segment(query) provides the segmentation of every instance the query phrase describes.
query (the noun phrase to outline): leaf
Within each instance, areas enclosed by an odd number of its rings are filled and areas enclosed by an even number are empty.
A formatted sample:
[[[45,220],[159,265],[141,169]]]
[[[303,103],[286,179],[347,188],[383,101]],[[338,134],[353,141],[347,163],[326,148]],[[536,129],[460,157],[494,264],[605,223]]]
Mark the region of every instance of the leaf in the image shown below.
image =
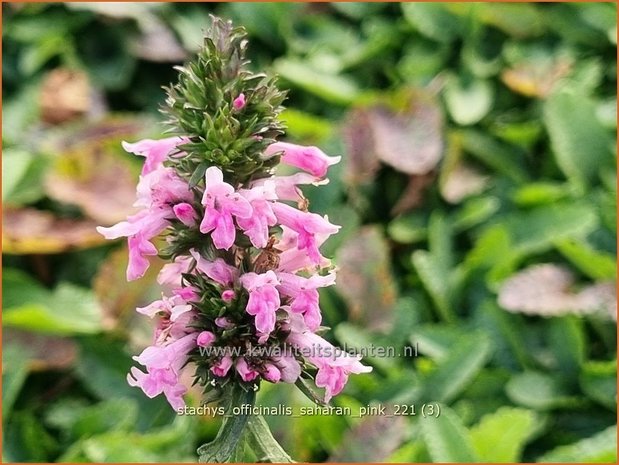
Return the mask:
[[[15,270],[7,270],[3,278],[3,283],[5,291],[3,297],[3,322],[5,326],[46,333],[63,335],[72,334],[89,334],[99,332],[101,328],[101,318],[100,309],[91,291],[66,283],[59,284],[53,292],[48,291],[24,274]]]
[[[3,343],[2,364],[2,400],[3,422],[5,425],[10,417],[13,406],[25,382],[30,370],[30,355],[28,349],[6,341],[6,338]]]
[[[403,416],[391,418],[382,416],[369,416],[364,418],[346,433],[340,445],[329,458],[329,462],[357,462],[361,461],[374,462],[382,462],[388,457],[405,441],[406,429],[406,422]]]
[[[590,99],[584,96],[559,92],[552,95],[547,101],[544,106],[543,118],[550,137],[552,149],[557,163],[568,179],[581,189],[591,183],[601,167],[612,163],[613,157],[610,151],[611,141],[609,134],[600,124],[595,115],[595,108]]]
[[[462,33],[462,22],[454,15],[449,11],[446,5],[438,3],[412,3],[406,2],[401,4],[402,11],[406,20],[422,34],[439,42],[451,42]]]
[[[412,93],[404,104],[405,108],[397,113],[384,106],[376,106],[371,108],[368,113],[370,127],[366,129],[371,132],[373,139],[375,154],[381,161],[404,173],[421,175],[426,174],[435,168],[442,156],[444,147],[443,132],[443,116],[441,110],[434,97],[430,94],[417,91]]]
[[[451,348],[466,335],[466,332],[456,327],[445,326],[436,324],[423,324],[416,327],[412,332],[410,338],[410,342],[418,348],[420,353],[438,361],[441,361],[448,357],[451,352]]]
[[[457,124],[465,126],[475,124],[488,114],[493,105],[494,93],[490,81],[467,77],[455,76],[451,75],[446,81],[444,89],[444,96],[447,108],[452,118]]]
[[[608,428],[591,437],[581,440],[569,445],[560,446],[538,458],[537,462],[564,463],[615,463],[617,460],[617,425]]]
[[[346,283],[346,286],[340,286],[336,289],[348,303],[351,321],[361,322],[367,327],[376,329],[389,327],[397,295],[389,260],[388,246],[380,230],[372,225],[360,229],[356,236],[351,237],[337,252],[336,258],[339,268],[337,281]]]
[[[344,105],[349,104],[355,101],[359,94],[359,90],[355,82],[344,76],[323,72],[312,68],[305,63],[299,60],[288,58],[279,58],[274,63],[274,70],[284,79],[312,94],[332,103]]]
[[[527,268],[506,280],[500,287],[498,299],[499,305],[506,310],[528,314],[547,316],[557,316],[571,313],[578,314],[587,314],[599,312],[603,315],[616,315],[615,293],[613,285],[600,283],[587,286],[576,292],[570,290],[574,280],[573,274],[566,268],[551,264],[538,264]]]
[[[427,235],[426,224],[426,220],[422,214],[415,212],[396,217],[389,224],[387,230],[390,237],[397,242],[404,244],[411,244],[419,242],[425,239]]]
[[[41,113],[41,119],[45,122],[51,124],[58,124],[77,119],[86,114],[96,107],[93,96],[96,91],[91,88],[89,80],[85,73],[65,68],[56,68],[48,73],[43,80],[40,99]]]
[[[15,148],[5,148],[2,154],[2,197],[3,205],[8,206],[18,206],[35,202],[39,200],[44,196],[44,192],[42,188],[42,181],[43,175],[48,165],[46,158],[40,155],[31,153]]]
[[[579,400],[572,397],[567,397],[557,379],[541,372],[527,371],[511,378],[505,387],[506,392],[509,398],[517,404],[536,410],[551,410],[557,408],[573,406],[578,404]]]
[[[50,213],[30,208],[14,209],[6,208],[3,213],[3,252],[9,254],[54,254],[71,250],[89,248],[103,244],[105,240],[96,230],[97,223],[95,221],[59,218]]]
[[[449,351],[448,355],[440,361],[435,369],[423,379],[420,400],[427,402],[442,402],[447,403],[455,399],[480,371],[489,359],[491,347],[489,340],[481,334],[474,336],[465,336],[454,342]]]
[[[502,407],[494,413],[484,416],[479,423],[470,429],[471,441],[479,460],[483,462],[506,463],[517,463],[521,461],[522,450],[534,431],[538,420],[533,411],[518,408]]]
[[[569,196],[570,192],[569,186],[563,184],[543,182],[533,182],[520,187],[513,195],[513,199],[516,205],[524,207],[532,207],[547,204],[551,204]]]
[[[587,344],[584,327],[582,319],[572,316],[566,316],[561,318],[557,318],[550,321],[550,328],[548,336],[550,341],[550,345],[557,363],[557,368],[565,377],[569,382],[573,382],[581,371],[582,365],[586,357]]]
[[[442,404],[440,407],[440,415],[423,419],[423,426],[420,428],[422,436],[433,462],[444,462],[467,463],[477,462],[478,458],[473,448],[468,432],[460,419],[452,410]]]
[[[615,359],[610,361],[591,361],[587,362],[583,365],[580,377],[580,385],[587,396],[609,409],[617,411],[617,364]]]
[[[559,251],[561,253],[586,275],[595,280],[615,280],[617,275],[617,264],[615,256],[608,253],[596,250],[583,241],[577,241],[568,239],[560,241],[556,244]]]
[[[483,132],[472,129],[466,129],[461,131],[461,140],[465,152],[471,155],[495,171],[518,183],[524,183],[529,177],[522,167],[522,162],[524,157],[522,151],[515,147],[504,143]]]
[[[499,210],[500,206],[500,201],[497,197],[491,196],[485,196],[477,198],[472,198],[464,202],[462,206],[454,215],[452,219],[452,224],[455,231],[459,232],[476,226],[483,223]]]
[[[431,253],[423,250],[416,250],[412,256],[412,262],[426,290],[430,296],[439,314],[444,321],[449,322],[455,321],[456,317],[452,304],[453,296],[453,291],[450,276],[451,270],[442,263]]]

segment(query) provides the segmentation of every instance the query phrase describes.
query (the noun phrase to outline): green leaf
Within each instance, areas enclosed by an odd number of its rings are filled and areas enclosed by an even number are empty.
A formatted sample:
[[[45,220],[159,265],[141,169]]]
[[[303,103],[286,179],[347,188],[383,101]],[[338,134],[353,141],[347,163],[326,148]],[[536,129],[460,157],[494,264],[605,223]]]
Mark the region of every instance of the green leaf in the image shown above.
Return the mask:
[[[422,391],[420,397],[423,402],[449,402],[456,398],[481,370],[489,359],[491,352],[491,345],[487,337],[482,334],[472,336],[466,336],[453,343],[447,356],[439,362],[436,368],[424,378]]]
[[[609,134],[602,126],[596,117],[594,104],[585,96],[560,92],[552,95],[546,102],[544,106],[543,118],[549,134],[554,155],[557,163],[568,179],[576,186],[582,189],[592,182],[596,176],[601,166],[608,166],[612,163],[613,157],[610,151],[611,141]]]
[[[537,419],[533,411],[518,408],[502,407],[494,413],[484,416],[479,423],[470,429],[471,440],[474,449],[481,462],[506,463],[517,463],[521,461],[522,451],[527,441],[535,430]]]
[[[274,70],[284,79],[312,94],[313,94],[329,102],[339,104],[349,104],[355,101],[359,94],[359,90],[355,82],[346,77],[338,75],[325,73],[311,68],[308,64],[298,60],[286,58],[280,58],[274,62]]]
[[[453,462],[457,463],[470,462],[476,462],[479,460],[475,452],[469,436],[468,432],[460,419],[452,410],[442,404],[440,407],[440,415],[422,419],[423,424],[420,430],[425,443],[433,462]]]
[[[485,197],[473,198],[466,200],[460,209],[452,216],[452,222],[454,230],[458,232],[471,228],[483,223],[495,214],[499,209],[501,204],[499,198],[492,196],[483,196]]]
[[[27,351],[21,346],[14,345],[5,342],[3,345],[2,358],[2,403],[3,421],[7,421],[10,417],[13,406],[24,384],[29,372],[29,365],[30,357]]]
[[[586,395],[597,402],[614,411],[617,411],[617,365],[616,360],[601,362],[591,361],[584,364],[580,378],[580,384]]]
[[[600,251],[594,249],[585,242],[566,239],[556,243],[557,249],[571,262],[586,275],[595,280],[612,280],[616,279],[617,273],[617,263],[615,255]]]
[[[446,322],[454,322],[456,318],[452,304],[451,288],[448,274],[450,270],[443,267],[441,263],[429,252],[422,250],[416,250],[412,256],[412,262],[426,290],[430,296],[441,318]]]
[[[579,402],[573,398],[566,396],[560,383],[554,378],[547,374],[539,372],[527,371],[511,378],[505,387],[508,397],[517,404],[537,410],[549,410],[562,407],[575,405]]]
[[[608,428],[591,437],[579,441],[572,444],[558,447],[540,457],[537,462],[564,463],[616,463],[617,459],[617,425]]]
[[[3,287],[5,291],[3,295],[3,324],[10,327],[52,334],[68,335],[73,334],[90,334],[99,332],[102,328],[102,319],[101,310],[91,290],[78,287],[68,283],[61,283],[53,291],[49,291],[41,286],[27,275],[16,270],[8,270],[3,277]]]
[[[469,78],[457,76],[451,76],[446,82],[444,90],[444,96],[447,108],[452,118],[457,124],[465,126],[475,124],[488,114],[492,106],[494,97],[493,88],[490,81],[473,78]]]
[[[569,187],[562,184],[543,182],[533,182],[521,187],[513,194],[513,199],[517,206],[529,207],[552,203],[563,199],[569,195],[570,191]]]
[[[412,244],[420,241],[426,238],[427,232],[425,227],[426,223],[424,216],[418,213],[411,213],[393,219],[389,224],[387,230],[390,237],[397,242],[404,244]]]
[[[552,350],[557,361],[559,370],[570,380],[574,380],[580,371],[586,355],[586,350],[587,346],[585,336],[582,319],[574,316],[566,316],[553,319],[549,322],[550,326],[549,337]]]
[[[454,15],[449,11],[446,5],[438,3],[418,3],[404,2],[401,6],[405,19],[416,29],[422,34],[439,42],[450,42],[460,35],[463,23]]]

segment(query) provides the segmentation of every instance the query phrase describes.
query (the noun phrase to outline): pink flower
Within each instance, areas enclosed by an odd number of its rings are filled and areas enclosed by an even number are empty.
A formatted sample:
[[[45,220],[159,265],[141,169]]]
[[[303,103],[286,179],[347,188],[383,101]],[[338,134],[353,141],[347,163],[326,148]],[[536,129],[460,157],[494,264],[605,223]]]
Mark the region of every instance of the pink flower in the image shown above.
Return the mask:
[[[253,380],[258,377],[259,373],[248,365],[244,357],[241,357],[237,359],[235,366],[236,370],[240,375],[242,380],[248,382]]]
[[[279,368],[273,364],[269,363],[265,363],[262,373],[263,378],[268,381],[274,383],[278,383],[281,379],[282,374]]]
[[[313,146],[307,147],[284,142],[275,142],[268,147],[265,151],[266,155],[273,155],[279,152],[283,152],[281,162],[301,169],[313,175],[321,178],[325,176],[329,167],[339,162],[342,157],[329,157],[317,147]]]
[[[125,151],[146,157],[142,170],[143,175],[147,174],[157,169],[171,152],[178,146],[189,142],[189,139],[184,137],[172,137],[158,140],[146,139],[133,143],[121,142]]]
[[[233,101],[233,106],[236,111],[240,110],[245,107],[246,101],[245,96],[242,92],[241,95],[240,93]]]
[[[282,234],[280,242],[277,245],[277,249],[281,251],[279,255],[280,260],[278,266],[278,270],[294,273],[300,270],[304,270],[313,271],[316,267],[323,268],[331,265],[331,261],[322,256],[317,264],[312,260],[306,252],[297,248],[297,244],[298,234],[286,226],[282,226]],[[315,234],[315,243],[316,247],[320,247],[326,240],[330,234]]]
[[[244,288],[248,290],[249,294],[249,298],[246,310],[247,313],[255,316],[255,325],[257,332],[263,335],[267,335],[271,333],[275,326],[276,316],[276,312],[280,305],[280,298],[275,286],[280,284],[274,272],[270,270],[263,274],[247,273],[241,276],[240,280]]]
[[[230,329],[235,326],[234,325],[232,321],[225,317],[220,317],[215,319],[215,325],[219,327],[225,329]]]
[[[316,275],[306,278],[289,273],[278,273],[277,275],[280,282],[278,289],[282,295],[291,297],[291,301],[290,308],[292,312],[302,314],[306,325],[310,330],[315,331],[320,325],[322,319],[319,306],[319,294],[317,289],[335,284],[335,274],[331,273],[325,276]]]
[[[295,383],[301,374],[301,367],[298,361],[291,354],[289,350],[288,352],[276,357],[271,357],[276,366],[280,369],[281,381],[288,383]]]
[[[172,168],[165,167],[161,166],[160,168],[141,176],[136,189],[137,195],[137,199],[133,206],[154,209],[162,209],[168,213],[171,209],[171,205],[180,202],[189,202],[193,200],[193,196],[186,181],[180,178]]]
[[[191,227],[195,225],[197,214],[195,210],[191,204],[185,202],[174,205],[173,211],[177,218],[186,226]]]
[[[133,367],[127,377],[128,385],[140,387],[149,398],[164,393],[168,401],[176,411],[185,405],[182,396],[187,390],[179,381],[180,371],[186,360],[188,352],[195,346],[196,334],[190,334],[164,346],[148,346],[138,357],[133,357],[137,362],[146,367],[147,373],[143,372],[137,368]]]
[[[275,191],[275,185],[269,181],[265,181],[263,185],[248,189],[239,190],[239,194],[245,198],[251,205],[253,212],[251,216],[247,218],[237,218],[237,224],[250,239],[253,245],[258,248],[262,248],[266,247],[269,237],[269,227],[275,225],[277,221],[272,209],[273,201],[277,199]]]
[[[316,234],[330,235],[336,233],[341,227],[332,224],[325,218],[313,213],[303,212],[283,203],[274,203],[273,210],[279,222],[283,225],[293,230],[298,234],[297,241],[297,246],[299,250],[306,250],[309,257],[314,264],[318,264],[322,262],[322,257],[318,249]]]
[[[232,290],[226,290],[222,292],[221,296],[222,300],[226,303],[229,303],[234,300],[235,296],[236,296],[234,291]]]
[[[234,191],[233,187],[223,181],[223,174],[219,168],[213,166],[206,169],[206,186],[203,197],[202,203],[205,207],[205,215],[200,225],[200,231],[205,234],[212,231],[212,240],[216,248],[228,250],[234,243],[236,234],[236,230],[233,221],[233,216],[240,218],[249,218],[252,214],[252,210],[251,206],[247,200]]]
[[[322,180],[308,173],[297,173],[289,176],[274,176],[270,178],[266,178],[257,180],[252,183],[252,187],[257,187],[262,186],[268,183],[274,184],[275,188],[276,198],[283,200],[290,200],[299,201],[305,199],[298,185],[306,185],[310,184],[316,186],[328,184],[329,180],[327,179]]]
[[[196,344],[200,347],[206,347],[210,346],[214,342],[216,338],[214,334],[212,332],[208,331],[203,331],[198,334],[196,341]]]
[[[215,261],[211,262],[203,258],[196,250],[193,249],[189,252],[196,261],[196,269],[218,283],[225,286],[231,286],[237,278],[239,273],[238,269],[229,265],[221,258],[217,258]]]
[[[316,385],[325,389],[325,402],[328,402],[335,395],[339,394],[343,389],[348,380],[349,374],[353,373],[358,374],[372,371],[372,367],[364,366],[359,362],[360,357],[352,356],[336,348],[319,336],[310,332],[299,332],[293,331],[288,337],[287,342],[310,354],[308,360],[319,369],[316,378]]]
[[[157,282],[161,285],[169,285],[177,288],[182,285],[182,274],[187,272],[191,263],[191,259],[188,257],[179,257],[181,256],[175,258],[174,262],[172,263],[165,264],[160,271],[157,277]]]
[[[218,377],[222,377],[226,376],[233,364],[233,361],[230,355],[226,354],[217,362],[211,367],[211,372]]]
[[[157,248],[150,242],[144,238],[142,234],[137,234],[137,235],[129,237],[128,241],[129,255],[128,268],[127,266],[126,275],[127,281],[132,281],[138,279],[143,276],[151,264],[144,256],[153,256],[158,254]]]

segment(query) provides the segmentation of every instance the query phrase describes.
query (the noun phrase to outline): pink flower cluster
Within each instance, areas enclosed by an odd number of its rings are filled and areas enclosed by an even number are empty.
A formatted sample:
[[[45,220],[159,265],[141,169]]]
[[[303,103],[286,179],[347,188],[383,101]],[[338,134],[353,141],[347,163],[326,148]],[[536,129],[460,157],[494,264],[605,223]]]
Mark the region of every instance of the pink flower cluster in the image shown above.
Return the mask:
[[[182,408],[187,388],[181,380],[181,370],[190,364],[197,366],[196,375],[201,383],[215,385],[230,378],[255,385],[261,381],[295,383],[305,369],[325,391],[325,401],[342,391],[350,373],[368,372],[372,369],[361,364],[358,357],[336,352],[328,342],[316,334],[321,324],[318,289],[335,284],[335,273],[319,249],[324,241],[340,229],[326,218],[305,210],[306,203],[299,186],[307,184],[323,185],[328,168],[339,161],[339,157],[329,157],[317,148],[277,142],[267,148],[264,157],[281,156],[281,162],[304,171],[293,175],[264,177],[244,185],[231,185],[217,166],[206,169],[204,184],[192,188],[166,161],[185,155],[178,147],[188,142],[185,138],[176,137],[160,140],[147,140],[123,145],[126,150],[146,158],[137,188],[138,213],[111,227],[99,227],[98,231],[108,239],[128,237],[129,257],[127,280],[143,277],[149,266],[149,257],[159,254],[155,239],[165,232],[164,241],[173,245],[179,231],[190,231],[201,239],[163,267],[157,279],[168,295],[136,311],[156,320],[153,343],[134,359],[145,371],[134,366],[127,378],[130,385],[140,387],[149,398],[163,393],[174,409]],[[246,101],[241,94],[233,103],[234,108],[241,109]],[[252,345],[266,349],[260,353],[249,350]]]

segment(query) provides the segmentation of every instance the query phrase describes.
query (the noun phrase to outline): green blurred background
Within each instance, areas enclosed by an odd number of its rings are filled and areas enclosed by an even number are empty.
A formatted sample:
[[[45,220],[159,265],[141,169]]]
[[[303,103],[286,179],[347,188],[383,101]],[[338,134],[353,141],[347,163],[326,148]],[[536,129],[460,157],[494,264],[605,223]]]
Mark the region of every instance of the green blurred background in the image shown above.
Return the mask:
[[[165,100],[161,87],[175,80],[174,66],[193,56],[212,12],[248,28],[252,68],[280,74],[281,87],[290,89],[285,114],[290,141],[318,145],[344,161],[332,169],[330,185],[307,192],[313,208],[344,227],[324,248],[339,267],[338,284],[321,295],[323,313],[333,341],[353,347],[381,346],[418,347],[420,357],[369,358],[373,373],[354,377],[333,405],[346,406],[441,403],[440,417],[356,418],[339,416],[267,417],[275,435],[294,458],[301,461],[616,462],[616,5],[609,3],[537,4],[319,3],[140,4],[136,3],[2,4],[3,13],[3,460],[10,461],[134,462],[195,461],[195,447],[215,436],[220,420],[204,417],[177,417],[161,397],[151,400],[124,381],[133,355],[150,342],[150,326],[133,309],[159,296],[154,279],[160,263],[140,282],[125,283],[126,244],[106,242],[93,230],[96,224],[112,224],[130,213],[141,160],[122,152],[119,141],[162,136],[158,106]],[[263,385],[257,402],[262,405],[311,405],[294,387]]]

